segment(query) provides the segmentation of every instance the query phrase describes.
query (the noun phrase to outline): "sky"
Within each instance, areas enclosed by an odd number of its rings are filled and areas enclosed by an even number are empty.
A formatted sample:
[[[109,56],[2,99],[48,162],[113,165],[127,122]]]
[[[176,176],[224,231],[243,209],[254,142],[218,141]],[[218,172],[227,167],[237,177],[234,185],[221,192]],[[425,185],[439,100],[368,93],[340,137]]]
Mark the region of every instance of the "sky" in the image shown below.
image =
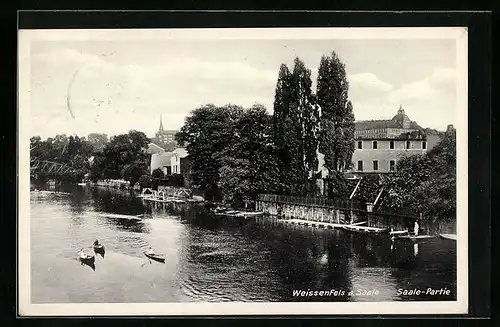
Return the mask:
[[[255,103],[263,104],[271,114],[279,66],[283,63],[292,68],[294,57],[299,57],[312,72],[313,90],[321,57],[335,51],[345,64],[349,82],[349,97],[352,102],[356,120],[391,119],[402,105],[409,117],[423,127],[445,130],[447,125],[456,123],[456,82],[457,78],[456,41],[452,39],[289,39],[192,39],[117,38],[109,37],[105,40],[93,37],[89,32],[87,39],[69,40],[35,40],[30,42],[30,134],[48,137],[63,133],[84,136],[94,132],[115,135],[134,129],[144,132],[152,138],[158,129],[161,115],[164,128],[178,130],[192,110],[209,102],[216,105],[233,104],[249,107]],[[68,93],[74,119],[66,106]]]

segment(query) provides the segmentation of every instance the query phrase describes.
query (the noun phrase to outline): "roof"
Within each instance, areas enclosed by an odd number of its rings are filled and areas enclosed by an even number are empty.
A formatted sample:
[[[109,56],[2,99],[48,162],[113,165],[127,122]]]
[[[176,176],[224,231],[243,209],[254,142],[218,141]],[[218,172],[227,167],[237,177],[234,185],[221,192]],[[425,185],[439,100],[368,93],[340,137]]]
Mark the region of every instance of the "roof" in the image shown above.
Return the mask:
[[[355,124],[355,129],[358,130],[370,130],[374,129],[393,128],[402,128],[402,126],[398,121],[390,120],[370,120],[366,121],[356,121]]]
[[[188,153],[185,148],[177,148],[171,152],[174,154],[177,154],[180,158],[184,158],[188,156]]]
[[[419,130],[423,129],[415,122],[410,120],[408,116],[405,113],[404,109],[400,105],[400,107],[397,113],[392,119],[388,120],[373,120],[359,121],[355,122],[355,130],[371,130],[375,129],[396,128],[404,128],[403,122],[410,122],[410,126],[409,129],[414,129]]]
[[[161,147],[158,145],[154,143],[149,143],[146,152],[150,154],[153,154],[165,152],[165,150]]]

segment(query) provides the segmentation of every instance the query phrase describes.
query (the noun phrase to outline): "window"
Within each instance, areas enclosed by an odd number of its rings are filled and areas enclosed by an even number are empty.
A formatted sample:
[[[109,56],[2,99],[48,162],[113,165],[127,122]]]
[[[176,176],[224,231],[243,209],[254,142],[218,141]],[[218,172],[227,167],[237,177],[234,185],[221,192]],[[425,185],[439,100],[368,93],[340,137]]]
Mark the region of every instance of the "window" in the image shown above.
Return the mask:
[[[357,143],[357,147],[358,149],[362,149],[362,141],[358,141]]]
[[[394,144],[395,146],[394,142],[395,141],[390,141],[390,149],[394,149]]]
[[[373,163],[373,170],[376,171],[378,170],[378,160],[374,160]]]
[[[427,147],[426,141],[422,141],[422,149],[426,149]]]
[[[363,161],[358,161],[357,164],[358,171],[363,171]]]
[[[389,171],[394,172],[396,167],[396,165],[395,160],[390,160],[389,165]]]
[[[411,141],[406,141],[406,149],[411,149]]]
[[[373,141],[373,149],[377,149],[378,147],[378,142],[377,141]]]

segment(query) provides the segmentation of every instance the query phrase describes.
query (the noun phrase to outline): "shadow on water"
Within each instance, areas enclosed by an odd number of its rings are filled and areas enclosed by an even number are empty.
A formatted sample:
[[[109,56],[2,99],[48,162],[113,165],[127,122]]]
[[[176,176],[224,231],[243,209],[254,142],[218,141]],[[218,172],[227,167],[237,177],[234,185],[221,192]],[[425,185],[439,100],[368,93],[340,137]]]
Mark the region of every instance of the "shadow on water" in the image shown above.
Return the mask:
[[[81,265],[83,266],[87,266],[91,268],[94,272],[96,268],[95,263],[94,261],[80,260],[79,260]]]
[[[93,205],[95,211],[119,214],[134,215],[144,214],[145,209],[143,203],[140,198],[134,197],[135,193],[131,191],[130,192],[124,191],[103,189],[99,188],[93,188],[90,190],[93,200],[94,198]]]

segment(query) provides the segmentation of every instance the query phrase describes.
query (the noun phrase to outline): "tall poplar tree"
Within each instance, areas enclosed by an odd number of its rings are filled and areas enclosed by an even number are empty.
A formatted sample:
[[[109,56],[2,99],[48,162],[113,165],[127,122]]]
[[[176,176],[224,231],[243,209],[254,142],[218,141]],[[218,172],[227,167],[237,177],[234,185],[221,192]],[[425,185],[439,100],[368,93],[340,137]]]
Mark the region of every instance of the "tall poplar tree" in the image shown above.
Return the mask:
[[[312,87],[311,72],[299,58],[295,58],[293,74],[292,73],[293,93],[294,100],[292,108],[297,109],[297,122],[298,130],[297,137],[301,140],[298,155],[302,160],[302,164],[304,168],[303,181],[303,185],[308,187],[303,192],[310,193],[310,185],[315,185],[315,183],[310,183],[309,176],[314,177],[318,167],[318,163],[317,154],[318,146],[317,127],[319,119],[319,112],[315,97],[312,91]]]
[[[325,166],[328,170],[331,181],[338,190],[342,189],[343,180],[342,173],[345,169],[349,168],[354,150],[354,117],[352,105],[348,99],[348,93],[349,85],[347,79],[345,67],[336,53],[332,52],[331,56],[322,56],[318,72],[317,89],[316,94],[321,113],[320,124],[320,132],[319,151],[324,154]]]

